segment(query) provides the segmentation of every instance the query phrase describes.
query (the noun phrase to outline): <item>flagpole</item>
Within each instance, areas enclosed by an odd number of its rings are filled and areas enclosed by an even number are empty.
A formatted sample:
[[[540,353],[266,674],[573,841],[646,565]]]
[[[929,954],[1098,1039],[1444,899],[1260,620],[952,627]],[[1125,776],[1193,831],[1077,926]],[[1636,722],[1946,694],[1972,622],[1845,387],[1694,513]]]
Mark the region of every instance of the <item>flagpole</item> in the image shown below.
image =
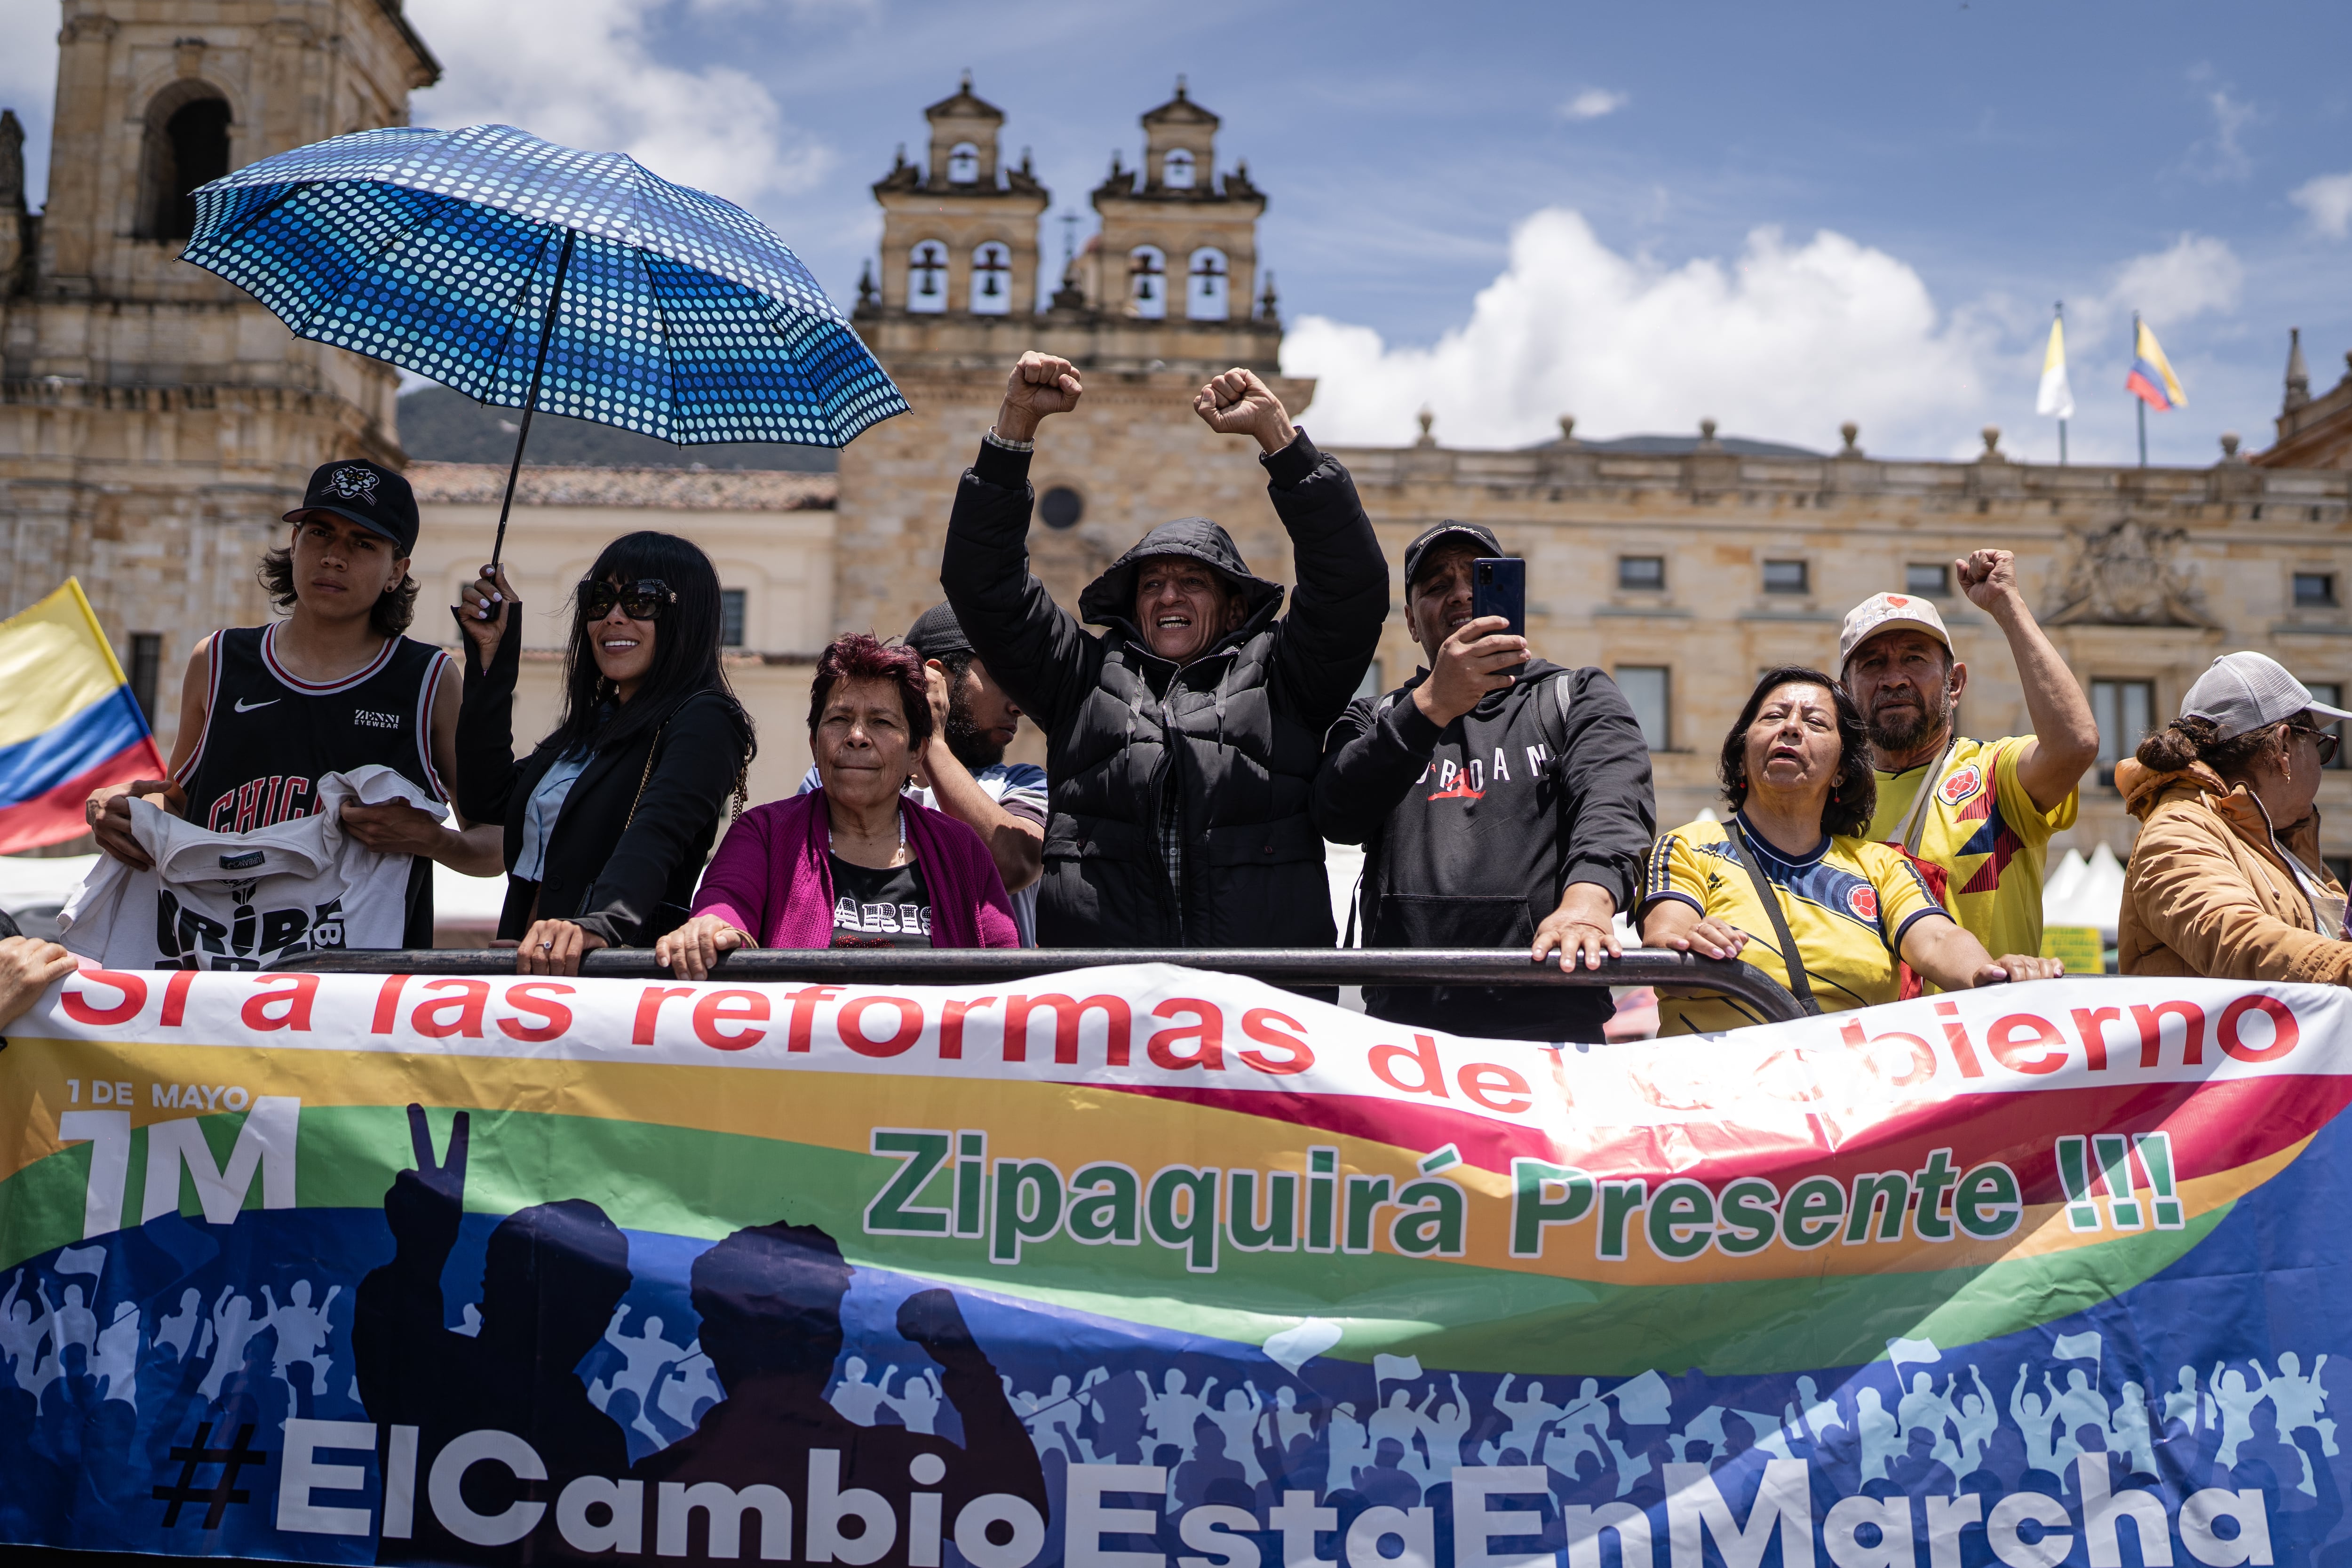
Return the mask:
[[[2138,466],[2144,469],[2147,465],[2146,419],[2147,404],[2145,399],[2134,393],[2134,399],[2137,415]],[[2136,362],[2137,355],[2137,346],[2140,335],[2140,314],[2136,310],[2133,319],[2133,341],[2132,353]]]
[[[2058,432],[2060,446],[2060,463],[2062,467],[2068,464],[2067,443],[2067,419],[2062,415],[2058,420]],[[2063,300],[2054,303],[2056,320],[2063,325]]]

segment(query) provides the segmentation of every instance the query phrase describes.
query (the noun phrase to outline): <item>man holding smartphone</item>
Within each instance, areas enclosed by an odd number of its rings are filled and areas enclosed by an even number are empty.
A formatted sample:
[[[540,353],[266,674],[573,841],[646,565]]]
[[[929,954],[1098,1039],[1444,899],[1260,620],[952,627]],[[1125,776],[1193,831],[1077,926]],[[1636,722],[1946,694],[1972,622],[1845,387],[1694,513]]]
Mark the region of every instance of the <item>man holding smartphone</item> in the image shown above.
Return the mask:
[[[1598,668],[1567,669],[1535,658],[1504,616],[1475,616],[1480,561],[1504,556],[1495,534],[1477,524],[1445,521],[1415,538],[1405,553],[1408,624],[1430,662],[1395,692],[1354,702],[1328,732],[1311,801],[1315,822],[1327,839],[1367,847],[1360,913],[1368,947],[1528,948],[1531,961],[1592,966],[1620,952],[1612,917],[1631,903],[1656,825],[1648,752],[1637,720],[1611,679]],[[1562,991],[1546,987],[1367,987],[1367,1010],[1383,1019],[1488,1037],[1599,1041],[1613,1006],[1606,987]],[[1490,574],[1507,591],[1511,573]]]

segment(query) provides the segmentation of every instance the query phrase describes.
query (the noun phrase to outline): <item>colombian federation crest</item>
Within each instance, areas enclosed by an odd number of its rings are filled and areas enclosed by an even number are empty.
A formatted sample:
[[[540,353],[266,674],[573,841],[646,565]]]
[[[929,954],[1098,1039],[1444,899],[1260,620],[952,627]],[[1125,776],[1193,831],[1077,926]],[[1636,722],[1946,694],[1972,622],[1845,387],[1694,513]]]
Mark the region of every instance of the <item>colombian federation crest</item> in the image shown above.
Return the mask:
[[[1874,921],[1878,918],[1879,908],[1877,896],[1874,888],[1866,883],[1857,883],[1845,894],[1845,903],[1855,917],[1866,921]]]
[[[1984,777],[1982,770],[1977,763],[1971,763],[1951,773],[1937,787],[1937,797],[1948,807],[1957,807],[1973,797],[1983,786]]]

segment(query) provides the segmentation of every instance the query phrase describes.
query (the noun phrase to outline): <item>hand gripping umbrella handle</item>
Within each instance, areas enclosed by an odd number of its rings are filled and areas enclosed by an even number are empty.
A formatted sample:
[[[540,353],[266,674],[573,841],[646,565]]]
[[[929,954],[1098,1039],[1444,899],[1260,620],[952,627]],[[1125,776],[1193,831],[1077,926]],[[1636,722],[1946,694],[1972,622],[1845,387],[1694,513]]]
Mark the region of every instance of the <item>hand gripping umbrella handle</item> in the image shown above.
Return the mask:
[[[562,299],[565,278],[578,232],[567,227],[545,315],[531,380],[499,521],[491,564],[493,575],[502,557],[503,542],[525,447],[541,389],[544,369]]]

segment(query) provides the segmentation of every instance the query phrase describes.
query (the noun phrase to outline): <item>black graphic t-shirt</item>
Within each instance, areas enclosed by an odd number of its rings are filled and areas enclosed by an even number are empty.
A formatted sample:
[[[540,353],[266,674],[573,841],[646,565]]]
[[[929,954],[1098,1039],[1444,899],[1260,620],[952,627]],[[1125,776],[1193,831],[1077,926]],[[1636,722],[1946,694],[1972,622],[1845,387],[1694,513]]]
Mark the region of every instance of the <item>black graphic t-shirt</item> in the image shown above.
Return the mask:
[[[928,889],[919,863],[877,869],[855,865],[835,855],[828,855],[835,896],[832,948],[871,947],[930,948],[932,911]]]

